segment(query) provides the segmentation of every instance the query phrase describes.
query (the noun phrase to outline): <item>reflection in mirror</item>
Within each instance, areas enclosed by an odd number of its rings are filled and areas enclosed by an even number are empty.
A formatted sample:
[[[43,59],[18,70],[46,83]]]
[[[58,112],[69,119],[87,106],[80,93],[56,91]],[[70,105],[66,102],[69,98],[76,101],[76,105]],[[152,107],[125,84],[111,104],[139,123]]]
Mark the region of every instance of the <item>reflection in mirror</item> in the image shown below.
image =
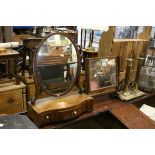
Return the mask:
[[[43,44],[40,48],[37,57],[36,61],[37,60],[36,64],[37,68],[37,72],[39,79],[40,79],[42,88],[50,93],[55,94],[59,94],[64,92],[73,84],[77,71],[78,64],[77,61],[77,55],[76,50],[73,44],[68,38],[63,35],[57,34],[50,36]]]
[[[106,87],[116,85],[116,59],[112,58],[104,58],[106,59],[101,58],[103,59],[99,59],[91,60],[90,63],[90,80],[89,82],[90,86],[90,90],[92,91],[97,90],[97,89]]]

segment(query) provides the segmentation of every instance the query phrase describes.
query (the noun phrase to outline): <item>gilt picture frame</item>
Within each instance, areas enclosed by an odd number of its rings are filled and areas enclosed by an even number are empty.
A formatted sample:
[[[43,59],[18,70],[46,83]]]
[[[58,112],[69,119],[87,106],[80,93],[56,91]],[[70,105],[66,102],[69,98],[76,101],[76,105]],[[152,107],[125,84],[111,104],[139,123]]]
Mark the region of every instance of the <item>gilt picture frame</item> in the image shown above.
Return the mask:
[[[95,57],[93,58],[88,58],[86,59],[85,70],[85,92],[88,94],[93,95],[103,93],[109,93],[114,92],[116,91],[116,87],[118,83],[118,58],[116,57]]]

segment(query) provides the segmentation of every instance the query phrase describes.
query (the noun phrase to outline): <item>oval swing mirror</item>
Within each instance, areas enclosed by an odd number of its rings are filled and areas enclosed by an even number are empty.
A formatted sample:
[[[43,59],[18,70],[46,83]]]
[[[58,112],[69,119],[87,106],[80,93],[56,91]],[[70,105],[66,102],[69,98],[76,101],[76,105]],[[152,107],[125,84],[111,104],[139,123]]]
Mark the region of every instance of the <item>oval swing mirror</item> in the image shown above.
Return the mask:
[[[40,44],[35,55],[33,64],[34,70],[34,78],[36,85],[36,90],[38,94],[40,90],[44,91],[48,94],[52,96],[61,96],[69,92],[74,85],[80,70],[80,61],[79,57],[78,48],[77,46],[72,40],[69,36],[63,33],[54,33],[45,37]]]

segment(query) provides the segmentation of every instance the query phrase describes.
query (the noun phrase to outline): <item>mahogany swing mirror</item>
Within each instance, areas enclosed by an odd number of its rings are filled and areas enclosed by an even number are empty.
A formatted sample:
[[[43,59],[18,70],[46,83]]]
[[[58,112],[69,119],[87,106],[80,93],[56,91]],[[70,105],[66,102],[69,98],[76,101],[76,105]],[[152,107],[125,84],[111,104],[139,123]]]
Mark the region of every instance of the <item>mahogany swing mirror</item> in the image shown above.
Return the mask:
[[[34,79],[36,87],[36,93],[35,97],[32,101],[27,103],[27,108],[29,117],[34,121],[36,125],[41,126],[53,122],[66,120],[74,118],[87,111],[91,111],[93,108],[92,102],[92,98],[86,94],[82,94],[70,92],[77,82],[79,78],[80,72],[80,60],[79,51],[78,47],[67,34],[61,33],[52,33],[47,36],[42,40],[35,53],[33,64],[33,69]],[[49,97],[40,98],[42,91],[49,95]]]

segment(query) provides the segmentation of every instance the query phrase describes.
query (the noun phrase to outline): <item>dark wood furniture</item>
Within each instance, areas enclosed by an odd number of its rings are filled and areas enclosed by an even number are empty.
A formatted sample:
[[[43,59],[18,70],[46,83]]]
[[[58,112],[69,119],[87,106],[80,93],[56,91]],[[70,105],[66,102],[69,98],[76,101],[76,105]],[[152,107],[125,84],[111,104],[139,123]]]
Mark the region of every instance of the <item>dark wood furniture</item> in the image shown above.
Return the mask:
[[[98,49],[96,49],[93,47],[93,43],[98,44],[99,47],[99,43],[98,41],[94,41],[94,35],[95,31],[94,33],[95,30],[91,29],[93,30],[89,29],[83,29],[82,27],[81,32],[81,40],[80,42],[81,48],[82,64],[82,68],[85,72],[85,62],[86,58],[90,58],[97,57],[98,55]],[[90,43],[87,43],[88,42]],[[86,45],[87,44],[89,45]],[[86,47],[87,46],[89,47]]]
[[[91,58],[99,56],[98,55],[98,51],[89,51],[85,49],[82,49],[82,53],[81,53],[83,61],[82,59],[82,69],[85,70],[86,58]]]
[[[88,58],[97,57],[98,55],[98,51],[89,51],[85,49],[82,49],[83,54],[83,58]]]
[[[46,36],[41,42],[37,48],[34,56],[33,65],[34,69],[33,71],[34,75],[34,79],[36,87],[36,94],[35,99],[40,96],[41,91],[45,91],[48,94],[56,97],[64,95],[70,91],[73,87],[76,82],[79,78],[80,68],[80,61],[79,48],[69,35],[64,33],[65,32],[55,32],[57,33],[52,33]],[[46,88],[44,86],[43,80],[40,78],[45,75],[44,74],[45,72],[41,74],[39,71],[38,67],[43,66],[46,68],[49,64],[53,68],[57,67],[56,68],[55,70],[51,69],[51,73],[52,71],[54,75],[56,71],[58,72],[62,71],[64,75],[65,68],[63,66],[63,70],[58,69],[57,65],[58,66],[61,67],[59,66],[70,64],[70,63],[75,64],[76,64],[76,69],[74,77],[69,81],[70,83],[70,85],[64,92],[60,93],[53,93],[51,92]],[[64,47],[71,46],[71,45],[74,47],[70,53],[75,60],[71,60],[65,59],[65,53],[63,53]],[[52,38],[52,41],[53,39],[55,43],[50,45],[50,41],[48,43],[48,38],[49,40]],[[58,78],[60,77],[55,77],[56,81],[54,82],[57,83],[58,81],[56,78],[60,79]],[[62,42],[62,41],[60,38],[63,38],[65,42],[66,43]],[[60,40],[57,40],[57,37],[59,37]],[[40,50],[43,48],[44,48],[44,50]],[[56,39],[55,37],[56,35]]]
[[[1,62],[5,62],[6,66],[6,73],[5,73],[2,75],[0,76],[7,76],[7,78],[12,78],[14,74],[15,77],[17,77],[19,73],[18,64],[19,53],[16,51],[12,49],[8,49],[8,50],[5,51],[7,52],[1,52],[0,55],[0,60]],[[19,84],[19,82],[17,78],[16,84]]]
[[[54,99],[53,97],[47,97],[42,99],[38,99],[34,105],[31,105],[31,102],[28,102],[27,107],[28,112],[29,116],[38,127],[42,126],[43,125],[53,123],[53,122],[64,121],[66,120],[75,118],[82,114],[93,110],[93,99],[90,97],[84,94],[79,94],[75,93],[77,94],[70,95],[63,97]]]
[[[37,38],[33,37],[35,38],[24,38],[23,40],[24,52],[22,53],[23,59],[22,74],[23,75],[25,75],[25,70],[28,69],[29,74],[29,78],[32,79],[33,71],[33,60],[35,49],[39,44],[41,42],[42,38]],[[26,59],[27,55],[29,57],[28,64],[27,66]]]
[[[66,34],[70,36],[74,42],[75,43],[77,43],[78,37],[78,32],[76,31],[76,27],[75,26],[71,27],[68,27],[67,25],[66,29],[56,27],[52,30],[55,32],[61,32]]]
[[[150,119],[140,111],[138,109],[144,104],[146,104],[155,107],[154,101],[155,99],[155,93],[149,94],[149,93],[144,96],[127,102],[123,102],[116,98],[111,98],[107,95],[101,96],[95,98],[94,107],[94,111],[80,115],[79,117],[74,118],[74,119],[61,122],[53,123],[41,127],[41,129],[128,129],[154,129],[155,127],[155,122]],[[21,127],[26,128],[30,121],[27,118],[25,121],[19,122]],[[8,125],[3,127],[4,128],[19,128],[18,124],[6,124]],[[4,116],[0,116],[0,120],[7,119],[9,118],[1,118]],[[34,126],[33,124],[32,127]]]
[[[143,104],[147,104],[152,106],[155,107],[154,100],[155,102],[155,93],[149,94],[149,93],[144,96],[132,100],[127,102],[124,102],[116,98],[112,98],[108,95],[106,95],[96,96],[94,102],[94,110],[88,113],[83,114],[78,117],[78,118],[64,122],[54,123],[42,127],[43,129],[52,128],[61,129],[65,128],[69,129],[72,128],[77,129],[81,128],[84,129],[88,129],[95,128],[93,129],[102,128],[119,128],[140,129],[155,129],[155,122],[153,121],[139,110],[139,109]],[[97,122],[98,118],[99,119],[102,118],[98,123]],[[102,126],[106,124],[108,126]],[[103,118],[106,117],[106,119]],[[111,124],[111,125],[108,124],[112,123]]]
[[[82,114],[93,110],[93,98],[85,94],[79,94],[78,90],[73,93],[68,93],[75,85],[79,79],[80,67],[79,49],[70,36],[70,35],[66,34],[63,32],[57,32],[48,35],[44,38],[38,47],[36,52],[35,52],[33,64],[34,69],[33,74],[36,87],[36,94],[34,99],[27,103],[27,107],[28,115],[38,127],[54,122],[63,121],[75,118]],[[41,93],[44,92],[50,96],[50,97],[41,98]]]
[[[10,49],[8,49],[4,52],[0,52],[0,61],[4,61],[6,65],[6,73],[5,75],[7,78],[2,77],[0,80],[0,114],[12,114],[20,112],[26,111],[26,102],[25,85],[21,82],[19,80],[19,75],[18,62],[19,54],[17,51]],[[15,79],[13,78],[14,76],[15,78]]]
[[[153,129],[151,128],[155,129],[155,122],[148,117],[146,117],[146,115],[140,111],[135,106],[131,104],[132,105],[125,104],[127,105],[120,106],[122,107],[115,108],[110,110],[112,114],[116,116],[126,127],[130,128],[139,129],[137,128],[142,129]]]

